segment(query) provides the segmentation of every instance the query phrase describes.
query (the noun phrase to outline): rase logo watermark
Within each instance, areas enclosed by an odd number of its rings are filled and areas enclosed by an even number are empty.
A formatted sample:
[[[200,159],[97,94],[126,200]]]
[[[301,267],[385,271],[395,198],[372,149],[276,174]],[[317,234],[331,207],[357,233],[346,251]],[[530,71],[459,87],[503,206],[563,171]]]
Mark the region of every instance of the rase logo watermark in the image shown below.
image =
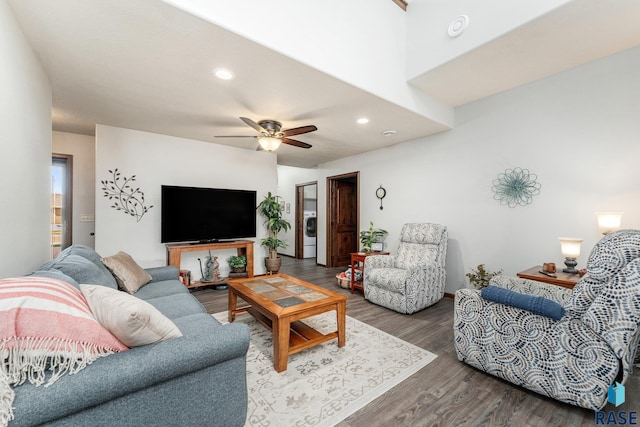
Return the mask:
[[[595,411],[595,425],[638,425],[638,411]],[[615,385],[610,385],[608,389],[608,402],[613,404],[617,407],[625,402],[625,387],[616,381]]]

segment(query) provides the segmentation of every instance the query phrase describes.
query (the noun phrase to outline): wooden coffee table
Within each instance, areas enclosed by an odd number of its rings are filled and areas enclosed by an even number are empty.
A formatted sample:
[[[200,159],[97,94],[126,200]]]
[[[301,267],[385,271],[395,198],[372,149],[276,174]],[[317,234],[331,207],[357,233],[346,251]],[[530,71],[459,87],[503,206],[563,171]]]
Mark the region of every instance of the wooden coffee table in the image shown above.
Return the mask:
[[[288,356],[332,339],[338,338],[338,347],[343,347],[346,342],[346,296],[281,273],[268,276],[230,280],[228,296],[229,300],[229,322],[234,322],[236,314],[247,311],[264,325],[272,330],[274,339],[274,368],[278,373],[287,370]],[[336,310],[337,320],[337,331],[323,334],[303,323],[299,320],[332,310]],[[250,305],[238,308],[237,301],[238,296]]]

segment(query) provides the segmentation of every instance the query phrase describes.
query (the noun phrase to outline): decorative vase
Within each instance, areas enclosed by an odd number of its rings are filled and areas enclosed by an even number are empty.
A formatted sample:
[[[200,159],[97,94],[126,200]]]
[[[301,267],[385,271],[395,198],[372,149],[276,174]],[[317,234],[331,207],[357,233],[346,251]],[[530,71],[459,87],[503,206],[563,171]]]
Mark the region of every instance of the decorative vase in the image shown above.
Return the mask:
[[[269,258],[265,258],[265,264],[267,271],[272,273],[276,273],[279,271],[281,264],[281,258],[280,257],[273,259]]]

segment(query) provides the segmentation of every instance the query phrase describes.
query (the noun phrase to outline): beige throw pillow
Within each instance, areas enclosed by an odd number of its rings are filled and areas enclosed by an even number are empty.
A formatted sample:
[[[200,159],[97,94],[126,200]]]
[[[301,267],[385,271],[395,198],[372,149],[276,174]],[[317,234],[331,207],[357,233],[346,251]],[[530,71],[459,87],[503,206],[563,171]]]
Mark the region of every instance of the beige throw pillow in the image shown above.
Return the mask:
[[[131,294],[135,293],[143,286],[152,280],[151,275],[138,265],[131,256],[124,252],[121,251],[116,254],[102,259],[103,264],[110,270],[115,277],[118,284],[121,288]]]
[[[175,324],[149,303],[119,290],[99,285],[91,285],[81,284],[80,289],[98,322],[128,347],[140,346],[183,336]]]

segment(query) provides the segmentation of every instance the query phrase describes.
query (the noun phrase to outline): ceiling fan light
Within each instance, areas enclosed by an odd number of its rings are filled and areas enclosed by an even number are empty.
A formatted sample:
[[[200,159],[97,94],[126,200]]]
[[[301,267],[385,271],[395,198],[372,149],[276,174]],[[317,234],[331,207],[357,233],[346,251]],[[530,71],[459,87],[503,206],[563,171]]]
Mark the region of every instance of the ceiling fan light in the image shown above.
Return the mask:
[[[273,151],[277,149],[280,145],[281,143],[281,139],[274,137],[264,137],[264,136],[258,138],[259,143],[262,148],[267,151]]]

